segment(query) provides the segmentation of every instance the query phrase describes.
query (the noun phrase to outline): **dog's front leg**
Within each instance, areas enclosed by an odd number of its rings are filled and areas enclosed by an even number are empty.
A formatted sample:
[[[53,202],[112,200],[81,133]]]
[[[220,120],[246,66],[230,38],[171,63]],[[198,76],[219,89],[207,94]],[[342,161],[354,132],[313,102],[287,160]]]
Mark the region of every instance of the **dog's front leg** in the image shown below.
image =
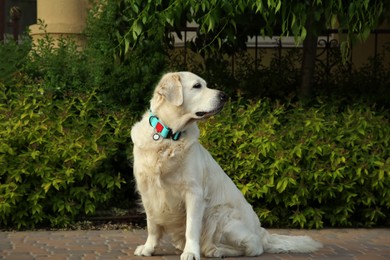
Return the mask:
[[[185,247],[181,256],[181,260],[200,260],[200,238],[202,230],[202,222],[204,211],[204,207],[203,194],[202,190],[199,186],[198,188],[194,188],[187,193],[185,198],[186,202],[186,234],[185,232],[186,240]]]
[[[134,253],[134,255],[143,256],[152,256],[162,236],[162,227],[152,222],[148,216],[147,217],[147,226],[148,236],[146,241],[144,245],[141,245],[137,247]]]

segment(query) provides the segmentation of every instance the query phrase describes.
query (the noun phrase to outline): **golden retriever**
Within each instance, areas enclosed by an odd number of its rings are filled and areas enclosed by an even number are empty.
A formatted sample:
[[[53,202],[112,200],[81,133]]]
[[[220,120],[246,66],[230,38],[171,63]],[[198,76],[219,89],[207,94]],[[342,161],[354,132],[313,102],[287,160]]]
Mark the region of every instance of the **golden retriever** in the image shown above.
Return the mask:
[[[239,256],[257,256],[265,252],[311,252],[321,247],[321,244],[306,236],[295,236],[270,235],[261,225],[258,217],[240,191],[203,146],[198,142],[199,132],[197,121],[207,118],[219,112],[223,107],[228,98],[224,92],[208,88],[204,79],[190,72],[166,73],[157,85],[150,103],[150,110],[145,113],[142,119],[133,126],[131,135],[134,146],[134,174],[137,186],[147,218],[147,226],[148,236],[145,244],[137,247],[134,254],[140,256],[152,256],[164,233],[169,235],[175,247],[182,250],[181,260],[200,259],[201,255],[208,257]]]

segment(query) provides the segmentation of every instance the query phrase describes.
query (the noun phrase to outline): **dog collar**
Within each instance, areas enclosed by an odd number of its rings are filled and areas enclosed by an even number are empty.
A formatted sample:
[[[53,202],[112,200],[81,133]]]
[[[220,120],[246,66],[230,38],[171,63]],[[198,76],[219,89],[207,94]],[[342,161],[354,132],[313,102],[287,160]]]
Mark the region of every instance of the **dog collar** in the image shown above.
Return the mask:
[[[156,141],[160,138],[160,136],[164,138],[172,138],[172,140],[176,141],[180,138],[181,134],[181,132],[172,133],[172,129],[171,129],[163,124],[158,117],[154,115],[150,112],[149,122],[152,127],[154,128],[156,133],[153,135],[153,139]]]

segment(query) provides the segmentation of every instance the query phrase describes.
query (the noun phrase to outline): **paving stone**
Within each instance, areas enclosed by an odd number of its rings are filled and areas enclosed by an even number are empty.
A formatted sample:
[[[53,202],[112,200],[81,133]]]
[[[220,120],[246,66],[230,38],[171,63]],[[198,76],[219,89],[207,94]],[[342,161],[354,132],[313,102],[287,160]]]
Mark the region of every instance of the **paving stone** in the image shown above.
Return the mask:
[[[145,230],[124,231],[118,230],[109,230],[105,231],[42,231],[20,232],[0,232],[0,259],[14,260],[38,260],[42,259],[59,260],[104,260],[108,259],[145,260],[168,260],[179,259],[181,253],[176,250],[164,239],[161,247],[157,249],[155,257],[139,257],[133,255],[135,248],[145,242],[147,235]],[[325,247],[314,253],[308,254],[273,254],[265,253],[259,257],[246,257],[224,258],[228,260],[250,259],[267,260],[299,260],[308,259],[319,260],[323,259],[358,260],[384,260],[390,259],[390,229],[342,229],[302,230],[272,229],[268,232],[289,235],[308,235],[323,243]]]

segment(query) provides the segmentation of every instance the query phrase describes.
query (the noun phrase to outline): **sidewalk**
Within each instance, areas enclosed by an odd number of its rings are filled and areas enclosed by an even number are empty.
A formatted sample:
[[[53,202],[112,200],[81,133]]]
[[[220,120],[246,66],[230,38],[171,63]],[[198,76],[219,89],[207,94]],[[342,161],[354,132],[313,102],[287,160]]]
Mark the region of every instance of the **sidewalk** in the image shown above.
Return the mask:
[[[175,250],[165,241],[155,257],[137,257],[132,255],[137,245],[145,243],[146,231],[142,230],[127,231],[123,230],[109,230],[107,231],[41,231],[19,232],[0,232],[0,259],[19,260],[46,259],[60,260],[65,259],[74,260],[78,259],[82,260],[97,259],[101,260],[112,259],[141,259],[146,260],[179,259],[180,253]],[[294,235],[308,235],[324,244],[324,248],[312,254],[270,254],[266,253],[259,257],[249,258],[242,257],[225,259],[259,259],[263,260],[300,259],[349,259],[370,260],[381,259],[386,260],[390,259],[390,229],[346,229],[302,230],[269,229],[269,233],[274,233]]]

